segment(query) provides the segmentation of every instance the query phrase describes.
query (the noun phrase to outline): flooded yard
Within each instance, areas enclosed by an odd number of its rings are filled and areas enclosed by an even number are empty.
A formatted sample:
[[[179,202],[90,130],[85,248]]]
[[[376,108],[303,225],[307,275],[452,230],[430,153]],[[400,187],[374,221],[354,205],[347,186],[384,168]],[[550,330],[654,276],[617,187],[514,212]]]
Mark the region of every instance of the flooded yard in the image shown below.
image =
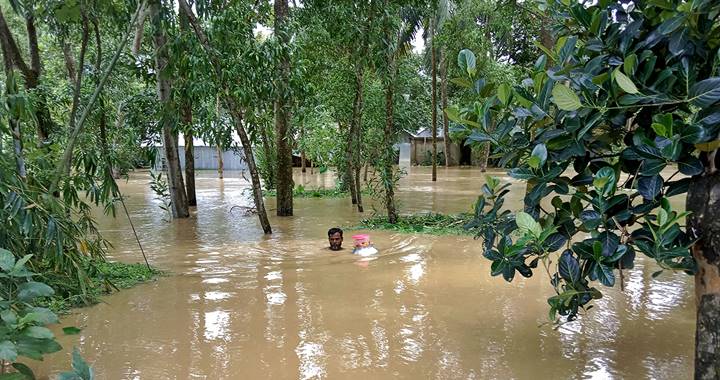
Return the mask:
[[[31,366],[45,377],[69,368],[71,348],[76,345],[95,369],[97,379],[572,379],[650,378],[673,379],[692,377],[695,309],[691,277],[680,273],[665,273],[653,280],[650,275],[658,269],[653,261],[642,258],[625,274],[626,290],[604,289],[606,296],[578,320],[555,329],[548,323],[546,299],[553,293],[548,278],[539,271],[530,280],[517,276],[511,284],[490,275],[490,262],[481,256],[481,243],[469,237],[413,235],[371,230],[370,234],[381,256],[361,267],[350,253],[350,231],[345,231],[345,251],[327,251],[327,228],[353,226],[361,218],[351,207],[349,198],[295,199],[295,218],[270,217],[275,234],[264,237],[255,216],[245,216],[235,205],[250,205],[249,184],[240,176],[218,180],[213,173],[202,173],[197,180],[198,210],[188,219],[167,223],[148,186],[148,173],[137,173],[120,185],[151,264],[170,273],[167,277],[106,297],[103,304],[76,310],[61,322],[83,328],[79,335],[59,337],[65,349]],[[474,169],[439,169],[437,183],[431,183],[428,168],[408,168],[408,175],[400,181],[398,196],[402,213],[469,211],[484,181],[484,174]],[[130,262],[143,261],[125,218],[98,217],[103,233],[113,245],[109,259]],[[333,187],[332,174],[296,174],[295,182],[308,188]],[[520,210],[525,185],[516,181],[505,205]],[[274,198],[266,203],[274,216]],[[502,172],[495,174],[510,182]]]

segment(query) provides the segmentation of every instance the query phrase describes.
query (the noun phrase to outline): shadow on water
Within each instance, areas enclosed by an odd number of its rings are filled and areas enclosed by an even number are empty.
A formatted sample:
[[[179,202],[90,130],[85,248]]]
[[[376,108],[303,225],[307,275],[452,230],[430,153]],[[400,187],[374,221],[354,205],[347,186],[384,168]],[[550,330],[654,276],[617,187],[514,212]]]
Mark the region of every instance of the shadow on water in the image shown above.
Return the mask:
[[[98,379],[208,379],[263,378],[294,379],[335,378],[350,379],[431,378],[435,379],[640,378],[686,378],[691,376],[694,323],[691,279],[683,274],[666,274],[651,280],[656,265],[641,258],[634,270],[626,271],[626,292],[611,288],[587,315],[556,330],[546,325],[548,307],[545,299],[553,292],[542,272],[529,279],[518,278],[511,284],[489,276],[489,262],[482,257],[479,242],[467,237],[416,235],[369,231],[379,252],[374,260],[361,262],[350,253],[350,231],[346,231],[345,251],[329,252],[326,232],[329,227],[354,225],[359,219],[346,199],[295,199],[295,218],[270,217],[276,234],[263,237],[255,216],[244,216],[232,206],[249,206],[248,183],[239,176],[219,180],[204,172],[197,181],[199,207],[189,219],[166,223],[142,172],[121,186],[152,264],[175,274],[107,297],[105,303],[77,311],[63,320],[63,324],[83,327],[81,335],[60,337],[65,350],[32,367],[45,376],[68,368],[70,348],[76,345],[95,368]],[[468,211],[483,182],[483,174],[473,169],[441,169],[438,183],[431,182],[429,169],[413,168],[401,182],[398,197],[405,212],[459,212]],[[127,232],[126,220],[98,216],[104,235],[114,244],[110,259],[134,262],[140,260],[132,235]],[[331,174],[314,175],[296,173],[296,182],[309,187],[334,187]],[[508,203],[519,207],[524,190],[523,184],[514,182]],[[274,208],[274,199],[267,199],[268,208]]]

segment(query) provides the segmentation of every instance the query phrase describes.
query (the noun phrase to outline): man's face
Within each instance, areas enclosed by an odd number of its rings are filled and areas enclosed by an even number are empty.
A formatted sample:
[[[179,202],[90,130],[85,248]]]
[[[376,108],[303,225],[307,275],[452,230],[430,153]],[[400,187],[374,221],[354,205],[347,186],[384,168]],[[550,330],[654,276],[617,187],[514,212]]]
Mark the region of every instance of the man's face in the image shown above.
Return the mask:
[[[341,249],[341,247],[343,240],[341,233],[337,232],[329,236],[329,239],[330,249],[336,251]]]

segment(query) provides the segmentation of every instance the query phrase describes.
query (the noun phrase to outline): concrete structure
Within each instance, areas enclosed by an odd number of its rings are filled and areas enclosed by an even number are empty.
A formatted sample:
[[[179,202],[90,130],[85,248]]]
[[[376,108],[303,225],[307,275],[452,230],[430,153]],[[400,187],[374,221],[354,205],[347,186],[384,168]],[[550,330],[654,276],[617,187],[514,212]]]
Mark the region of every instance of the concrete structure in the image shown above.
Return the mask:
[[[199,138],[193,138],[195,166],[195,170],[217,170],[219,165],[219,153],[217,147],[209,145]],[[247,165],[244,159],[244,153],[240,147],[240,143],[239,138],[235,137],[238,141],[234,141],[236,147],[222,152],[223,170],[247,170]],[[153,167],[154,170],[160,170],[164,167],[165,153],[162,145],[157,145],[157,152],[156,161]],[[179,136],[178,148],[181,167],[185,169],[185,143],[183,136]]]
[[[414,134],[410,135],[409,141],[410,143],[410,161],[412,165],[430,165],[432,152],[432,132],[430,128],[425,128]],[[464,146],[464,140],[462,144],[454,142],[450,142],[450,161],[451,165],[470,165],[474,164],[474,155],[470,146]],[[437,141],[438,165],[444,165],[445,147],[444,141],[445,137],[442,129],[438,128],[436,141]]]

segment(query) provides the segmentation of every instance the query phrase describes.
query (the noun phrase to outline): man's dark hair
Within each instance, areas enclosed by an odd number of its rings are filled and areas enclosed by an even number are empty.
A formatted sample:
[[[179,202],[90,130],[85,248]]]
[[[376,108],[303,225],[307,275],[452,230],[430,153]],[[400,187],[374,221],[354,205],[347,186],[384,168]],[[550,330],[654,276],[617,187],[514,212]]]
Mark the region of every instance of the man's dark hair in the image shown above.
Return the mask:
[[[336,228],[330,228],[328,231],[328,238],[336,233],[340,233],[341,237],[343,236],[343,230],[339,228],[335,227]]]

